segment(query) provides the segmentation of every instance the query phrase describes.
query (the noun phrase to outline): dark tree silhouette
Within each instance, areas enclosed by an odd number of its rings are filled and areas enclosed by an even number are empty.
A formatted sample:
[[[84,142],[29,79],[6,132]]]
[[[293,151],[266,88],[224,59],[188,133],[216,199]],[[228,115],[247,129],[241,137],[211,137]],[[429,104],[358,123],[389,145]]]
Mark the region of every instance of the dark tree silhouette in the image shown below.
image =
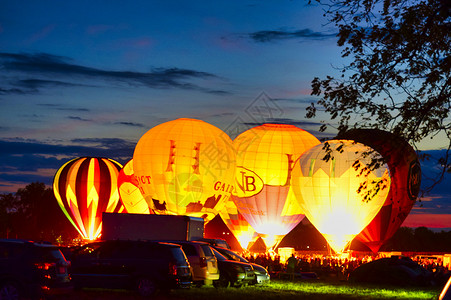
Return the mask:
[[[350,64],[337,68],[342,75],[338,78],[328,76],[324,79],[316,78],[312,81],[312,95],[320,96],[319,101],[308,108],[307,117],[315,117],[318,106],[322,106],[332,119],[337,119],[339,132],[342,133],[351,128],[376,128],[389,131],[404,138],[414,146],[426,138],[439,137],[446,143],[447,152],[437,161],[442,167],[433,184],[423,191],[428,192],[441,180],[446,172],[451,172],[451,160],[449,156],[451,145],[451,128],[450,115],[451,103],[450,90],[451,42],[450,38],[451,28],[450,16],[451,2],[444,0],[425,0],[419,1],[395,0],[312,0],[309,2],[319,2],[325,9],[325,15],[329,21],[338,27],[338,45],[342,47],[342,56],[350,59]],[[328,125],[324,123],[320,130],[325,131]]]
[[[0,229],[3,237],[31,239],[32,240],[43,240],[56,243],[57,239],[68,241],[78,236],[76,231],[69,222],[60,208],[55,197],[52,189],[46,187],[44,183],[34,182],[24,188],[20,188],[15,194],[6,194],[0,195],[0,218],[1,216]]]

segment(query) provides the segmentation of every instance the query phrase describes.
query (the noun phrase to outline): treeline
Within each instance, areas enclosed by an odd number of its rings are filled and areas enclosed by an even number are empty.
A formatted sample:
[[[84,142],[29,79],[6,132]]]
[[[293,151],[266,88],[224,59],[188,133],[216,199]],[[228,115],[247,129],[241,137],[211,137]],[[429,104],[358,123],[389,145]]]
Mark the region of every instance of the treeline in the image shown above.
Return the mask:
[[[16,238],[33,240],[38,241],[48,241],[54,243],[70,243],[73,239],[79,237],[78,233],[65,216],[58,204],[53,192],[53,188],[47,188],[44,183],[35,182],[28,185],[24,188],[20,188],[16,193],[0,194],[0,238]]]

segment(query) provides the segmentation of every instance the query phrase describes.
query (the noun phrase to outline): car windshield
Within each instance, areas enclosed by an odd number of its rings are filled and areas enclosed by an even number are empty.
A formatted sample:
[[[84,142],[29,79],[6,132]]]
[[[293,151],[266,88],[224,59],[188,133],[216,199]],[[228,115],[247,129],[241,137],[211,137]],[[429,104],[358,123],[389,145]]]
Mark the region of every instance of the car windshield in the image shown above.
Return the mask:
[[[219,252],[215,249],[212,249],[214,254],[216,257],[218,261],[224,261],[228,260],[227,257],[226,257]]]
[[[218,251],[229,259],[237,261],[249,263],[248,262],[246,259],[235,253],[234,252],[227,249],[218,249]]]

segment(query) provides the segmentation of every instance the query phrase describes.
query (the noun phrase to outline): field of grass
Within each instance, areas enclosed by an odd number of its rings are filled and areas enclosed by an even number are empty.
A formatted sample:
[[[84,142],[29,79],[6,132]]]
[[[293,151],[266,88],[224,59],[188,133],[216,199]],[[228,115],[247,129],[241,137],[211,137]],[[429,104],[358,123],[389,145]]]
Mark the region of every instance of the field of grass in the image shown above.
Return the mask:
[[[424,288],[408,287],[404,288],[394,287],[386,287],[370,285],[357,285],[344,282],[304,281],[293,282],[276,280],[272,280],[271,284],[261,287],[253,287],[253,286],[238,288],[216,289],[212,287],[194,288],[187,290],[173,290],[169,294],[161,293],[154,299],[165,300],[208,300],[213,299],[226,300],[238,299],[255,300],[278,299],[282,300],[301,299],[323,300],[332,299],[404,299],[409,300],[432,299],[436,299],[440,292],[440,288]],[[83,290],[75,295],[76,299],[115,299],[119,300],[130,299],[138,299],[140,298],[129,291],[97,290]]]

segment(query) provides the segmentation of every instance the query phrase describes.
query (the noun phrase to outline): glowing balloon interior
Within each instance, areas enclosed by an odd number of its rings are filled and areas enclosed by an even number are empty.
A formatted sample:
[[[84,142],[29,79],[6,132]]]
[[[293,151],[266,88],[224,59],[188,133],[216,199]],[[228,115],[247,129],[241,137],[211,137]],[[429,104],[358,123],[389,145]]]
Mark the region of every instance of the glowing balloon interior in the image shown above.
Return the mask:
[[[205,223],[213,218],[223,207],[233,188],[233,180],[235,165],[235,154],[230,137],[218,128],[200,120],[183,118],[161,124],[151,129],[141,137],[136,146],[133,157],[133,166],[141,191],[145,198],[147,203],[151,203],[153,211],[158,214],[179,214],[205,218]]]
[[[325,238],[333,250],[340,253],[350,241],[366,226],[370,223],[380,210],[387,196],[390,185],[390,176],[387,164],[372,169],[368,168],[372,158],[380,158],[380,155],[368,146],[348,140],[332,140],[318,145],[307,151],[301,156],[293,171],[292,184],[300,205],[311,222]]]
[[[420,188],[421,180],[421,168],[415,151],[405,140],[389,132],[373,129],[353,129],[342,135],[341,138],[352,140],[362,143],[369,146],[379,152],[386,161],[390,171],[391,179],[390,189],[387,198],[378,214],[371,222],[356,238],[369,247],[374,253],[378,252],[380,248],[388,239],[392,237],[407,217],[415,202]]]
[[[117,186],[117,179],[119,171],[122,167],[119,163],[107,158],[81,157],[72,160],[63,165],[57,172],[54,178],[53,189],[57,200],[60,207],[74,227],[76,228],[83,238],[91,240],[95,239],[101,234],[102,212],[122,212],[123,207],[120,201]]]
[[[292,192],[290,182],[292,169],[297,158],[305,151],[320,143],[318,139],[309,133],[292,125],[276,124],[265,124],[248,130],[236,137],[233,143],[237,152],[237,167],[235,173],[235,188],[232,198],[240,212],[263,239],[267,247],[273,247],[305,217]]]
[[[229,200],[226,203],[224,208],[219,212],[220,216],[228,228],[233,234],[240,244],[243,249],[248,249],[250,243],[255,241],[258,237],[255,231],[238,210],[236,206],[233,201]]]
[[[134,175],[133,166],[133,159],[132,159],[126,163],[124,167],[120,170],[118,178],[118,188],[121,201],[125,208],[127,213],[151,214],[153,213],[150,209],[149,205],[145,200],[139,188],[138,181]]]

